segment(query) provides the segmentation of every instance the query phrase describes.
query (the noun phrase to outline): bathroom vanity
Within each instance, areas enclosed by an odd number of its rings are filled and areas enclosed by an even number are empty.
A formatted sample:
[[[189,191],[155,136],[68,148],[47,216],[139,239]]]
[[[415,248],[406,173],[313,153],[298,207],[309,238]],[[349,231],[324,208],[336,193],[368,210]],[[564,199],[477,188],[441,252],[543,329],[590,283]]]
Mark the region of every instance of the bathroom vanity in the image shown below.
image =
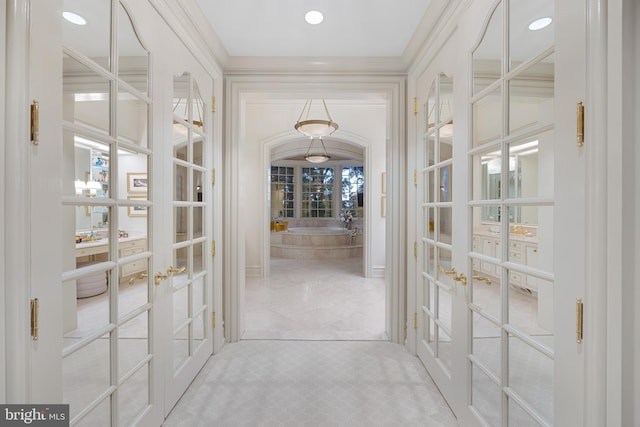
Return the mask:
[[[106,261],[108,258],[108,238],[103,238],[98,240],[78,243],[76,245],[76,263]],[[147,248],[147,237],[144,235],[133,235],[118,239],[118,259],[144,252]],[[146,272],[146,263],[144,259],[121,265],[118,275],[120,279]]]

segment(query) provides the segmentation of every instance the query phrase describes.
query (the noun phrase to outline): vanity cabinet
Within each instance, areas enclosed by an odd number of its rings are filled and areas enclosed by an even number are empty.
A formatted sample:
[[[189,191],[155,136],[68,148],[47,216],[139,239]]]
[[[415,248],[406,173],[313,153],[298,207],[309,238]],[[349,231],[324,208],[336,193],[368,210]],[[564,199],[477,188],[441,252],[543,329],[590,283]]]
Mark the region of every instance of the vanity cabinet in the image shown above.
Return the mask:
[[[139,239],[120,243],[119,248],[119,257],[122,258],[144,252],[146,249],[146,239]],[[120,277],[126,277],[146,272],[147,268],[147,260],[139,260],[123,265],[120,270]]]
[[[108,244],[108,240],[105,239],[94,242],[80,243],[76,245],[76,263],[89,262],[99,262],[107,260]],[[147,251],[147,241],[146,237],[128,237],[120,240],[118,244],[118,257],[119,259]],[[119,278],[124,278],[146,272],[147,268],[147,260],[138,260],[125,264],[120,267]]]
[[[538,267],[538,251],[537,242],[529,238],[520,239],[518,235],[509,238],[509,246],[507,256],[508,261],[533,267]],[[494,258],[500,258],[502,249],[500,237],[486,234],[473,234],[472,251]],[[535,278],[527,276],[519,272],[509,270],[509,284],[521,288],[536,292],[538,287]],[[473,270],[482,274],[496,278],[501,275],[501,266],[489,262],[477,260],[473,260]]]

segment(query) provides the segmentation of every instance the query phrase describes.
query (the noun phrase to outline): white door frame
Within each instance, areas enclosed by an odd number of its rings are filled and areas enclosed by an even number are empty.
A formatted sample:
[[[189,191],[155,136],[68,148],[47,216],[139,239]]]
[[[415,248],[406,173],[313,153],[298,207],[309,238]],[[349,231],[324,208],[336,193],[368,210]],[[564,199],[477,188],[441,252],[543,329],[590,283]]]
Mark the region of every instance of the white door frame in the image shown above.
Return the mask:
[[[637,216],[640,211],[640,176],[637,166],[640,162],[640,148],[638,144],[640,104],[640,82],[637,77],[640,54],[640,7],[636,0],[609,1],[606,20],[608,29],[607,72],[608,103],[607,108],[607,193],[608,197],[607,210],[607,326],[607,392],[606,425],[637,425],[640,421],[640,408],[633,404],[640,399],[640,317],[635,312],[640,303],[640,289],[638,285],[640,276],[640,224]],[[635,377],[630,376],[628,372],[635,372]]]
[[[391,342],[404,343],[405,331],[405,284],[406,280],[404,239],[405,233],[405,217],[403,209],[405,202],[406,139],[405,134],[405,78],[401,76],[361,78],[357,76],[323,77],[320,82],[317,78],[286,75],[278,77],[232,75],[226,78],[225,121],[225,167],[226,171],[225,190],[225,219],[224,253],[228,256],[225,260],[225,312],[228,320],[225,324],[225,337],[232,342],[239,341],[244,330],[245,254],[245,234],[239,220],[241,209],[239,196],[242,161],[239,150],[245,139],[245,105],[247,97],[252,93],[312,93],[325,98],[329,92],[337,93],[352,92],[360,94],[372,93],[384,95],[388,101],[387,118],[387,178],[388,184],[386,222],[386,331]]]
[[[6,384],[6,370],[5,321],[4,316],[0,318],[0,384]],[[6,78],[5,71],[6,67],[5,36],[5,32],[0,32],[0,98],[6,101],[5,90]],[[0,187],[0,241],[5,242],[5,191],[6,181],[4,179]],[[5,132],[5,106],[2,102],[0,105],[0,134],[4,142]],[[4,22],[7,29],[6,10],[6,0],[0,0],[0,22]],[[5,248],[3,244],[0,248],[0,271],[5,272]],[[5,388],[0,388],[0,402],[6,402],[6,392]],[[0,289],[4,290],[6,285],[4,275],[0,275]],[[0,292],[0,307],[5,307],[5,297],[4,292]],[[4,162],[0,162],[0,176],[4,176],[5,170]],[[5,147],[4,143],[0,149],[4,159],[6,159]]]
[[[5,246],[12,249],[4,254],[4,264],[12,266],[9,270],[3,269],[6,288],[4,306],[5,319],[15,319],[16,325],[8,325],[5,331],[6,383],[6,403],[23,403],[29,401],[30,365],[31,342],[29,334],[29,307],[28,302],[30,297],[29,256],[30,249],[29,216],[24,214],[29,211],[29,153],[30,149],[28,115],[28,73],[29,51],[28,47],[29,33],[29,13],[26,0],[8,1],[6,20],[7,47],[6,54],[6,73],[4,155],[4,175],[15,177],[10,186],[5,184],[4,219],[5,223],[4,236]]]

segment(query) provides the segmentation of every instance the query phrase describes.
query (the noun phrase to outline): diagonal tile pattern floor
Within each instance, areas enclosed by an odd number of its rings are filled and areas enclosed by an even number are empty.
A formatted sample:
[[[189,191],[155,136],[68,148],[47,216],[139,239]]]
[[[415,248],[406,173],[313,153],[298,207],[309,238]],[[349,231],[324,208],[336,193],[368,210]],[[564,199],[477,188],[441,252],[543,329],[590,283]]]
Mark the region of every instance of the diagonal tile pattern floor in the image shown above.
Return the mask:
[[[163,425],[167,427],[188,426],[327,426],[418,426],[448,427],[458,426],[454,416],[419,360],[408,353],[404,347],[386,341],[384,311],[385,279],[365,279],[362,274],[362,260],[358,258],[338,260],[316,260],[304,261],[272,258],[270,278],[246,278],[246,325],[243,341],[226,345],[221,353],[212,357],[175,407]]]
[[[166,427],[229,426],[297,426],[410,426],[455,427],[457,423],[450,409],[417,358],[410,355],[403,346],[382,341],[276,341],[251,340],[226,345],[221,353],[211,358],[162,425]]]

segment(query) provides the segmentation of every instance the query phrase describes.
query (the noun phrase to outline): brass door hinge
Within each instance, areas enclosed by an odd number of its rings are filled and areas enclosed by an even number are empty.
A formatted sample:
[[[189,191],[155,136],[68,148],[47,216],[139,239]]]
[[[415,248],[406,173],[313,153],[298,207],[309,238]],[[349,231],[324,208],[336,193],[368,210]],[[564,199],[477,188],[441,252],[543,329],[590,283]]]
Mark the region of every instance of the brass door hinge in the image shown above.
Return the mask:
[[[216,245],[215,241],[216,240],[212,241],[211,252],[212,256],[215,256],[216,254]]]
[[[413,250],[414,254],[414,258],[417,258],[418,252],[418,245],[417,241],[414,241],[414,246]]]
[[[39,302],[37,298],[30,300],[30,331],[31,337],[33,341],[37,341],[39,336]]]
[[[414,312],[414,329],[417,329],[418,325],[418,313],[416,312]]]
[[[576,134],[578,147],[582,147],[584,144],[584,106],[581,100],[577,104],[577,109],[576,114],[577,118],[576,122],[577,126]]]
[[[211,182],[213,186],[215,186],[216,178],[215,167],[213,170],[212,168],[211,177]]]
[[[35,145],[39,145],[39,105],[38,101],[34,100],[30,106],[30,138],[31,142]]]
[[[216,327],[216,312],[214,312],[216,311],[212,312],[212,328],[215,329]]]
[[[413,179],[414,183],[414,186],[417,187],[418,183],[418,174],[417,169],[414,169]]]
[[[418,111],[418,98],[416,97],[414,97],[414,115],[417,115]]]
[[[212,112],[216,112],[216,97],[214,96],[212,96],[211,100]]]
[[[576,299],[576,343],[582,343],[583,339],[583,331],[584,311],[583,302],[581,298]]]

